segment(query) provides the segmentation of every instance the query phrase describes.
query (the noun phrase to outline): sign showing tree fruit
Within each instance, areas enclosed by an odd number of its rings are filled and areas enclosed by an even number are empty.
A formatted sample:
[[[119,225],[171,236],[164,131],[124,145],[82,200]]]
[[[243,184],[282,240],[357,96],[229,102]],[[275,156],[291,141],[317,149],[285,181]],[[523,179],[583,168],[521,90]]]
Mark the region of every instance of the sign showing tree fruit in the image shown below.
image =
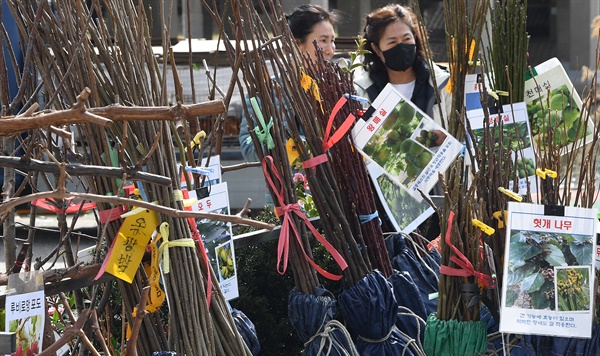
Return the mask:
[[[508,206],[501,311],[500,332],[508,333],[533,334],[585,338],[591,337],[593,318],[594,283],[595,242],[597,234],[597,210],[566,206],[549,210],[547,205],[509,202]]]
[[[365,153],[392,175],[398,176],[401,183],[408,184],[419,175],[432,159],[433,155],[428,148],[433,146],[433,138],[437,139],[437,133],[423,130],[415,136],[414,133],[423,117],[422,113],[415,110],[411,103],[403,100],[395,106],[395,107],[383,124],[380,129],[363,149]]]
[[[586,130],[581,119],[581,112],[566,84],[562,86],[548,92],[547,96],[543,96],[528,103],[527,109],[532,125],[532,132],[538,143],[538,140],[542,146],[550,141],[550,134],[552,131],[552,143],[560,147],[570,144],[586,136]]]
[[[434,212],[426,201],[418,201],[408,193],[404,187],[393,181],[387,175],[383,174],[377,177],[378,188],[377,191],[385,202],[389,210],[388,216],[391,216],[392,223],[397,230],[395,231],[402,231],[408,233],[414,231],[417,225]]]
[[[422,201],[421,192],[428,193],[437,182],[439,174],[446,170],[462,149],[462,145],[438,124],[429,117],[410,101],[405,99],[392,85],[388,84],[372,104],[373,114],[365,120],[359,118],[352,131],[353,138],[356,145],[371,161],[380,166],[390,179],[406,188],[407,192],[418,201]]]
[[[533,77],[525,81],[525,99],[533,137],[535,143],[543,147],[551,144],[561,148],[567,148],[560,152],[565,153],[572,144],[579,141],[590,142],[594,129],[592,122],[585,122],[582,118],[582,102],[569,77],[558,59],[554,57],[532,69]]]
[[[216,249],[216,254],[218,257],[218,269],[220,277],[224,280],[233,277],[235,274],[235,270],[234,265],[233,256],[230,243],[228,243]]]
[[[511,152],[512,156],[512,162],[504,162],[501,170],[511,170],[515,164],[518,178],[518,194],[527,194],[527,192],[536,192],[537,188],[535,156],[532,143],[526,105],[524,102],[510,104],[505,105],[501,108],[500,113],[492,115],[486,118],[483,110],[479,109],[468,111],[467,116],[469,120],[475,141],[474,144],[482,148],[485,140],[494,142],[494,148],[498,153],[501,148],[505,152]],[[508,188],[512,190],[514,183],[512,180]]]

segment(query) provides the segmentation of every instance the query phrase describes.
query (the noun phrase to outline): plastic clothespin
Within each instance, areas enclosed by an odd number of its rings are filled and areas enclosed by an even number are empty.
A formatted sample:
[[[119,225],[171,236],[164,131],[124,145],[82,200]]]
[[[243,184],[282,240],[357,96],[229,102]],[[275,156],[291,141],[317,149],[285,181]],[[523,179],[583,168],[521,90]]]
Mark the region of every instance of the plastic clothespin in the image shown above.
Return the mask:
[[[497,225],[498,229],[500,229],[504,228],[505,222],[508,218],[508,215],[506,210],[502,210],[504,211],[497,211],[492,214],[492,215],[497,221]]]
[[[473,226],[477,227],[489,236],[490,236],[495,233],[495,229],[487,225],[481,221],[477,219],[472,219],[472,222]]]
[[[505,187],[499,187],[498,190],[506,195],[519,202],[520,202],[524,199],[521,196],[514,192],[504,188]]]
[[[543,179],[546,179],[547,176],[551,178],[557,178],[558,175],[556,171],[551,170],[547,169],[542,170],[539,168],[537,168],[536,171],[536,175]]]
[[[357,101],[362,103],[369,104],[369,100],[365,98],[358,96],[345,93],[344,96],[347,99],[349,99]]]
[[[542,179],[546,179],[547,174],[546,174],[545,170],[541,170],[540,168],[536,168],[535,172],[537,176],[538,176]]]
[[[507,96],[510,94],[506,91],[496,90],[497,91],[489,90],[488,89],[487,94],[491,96],[496,100],[499,100],[499,96]]]
[[[186,166],[185,169],[187,172],[194,173],[200,175],[207,175],[214,172],[214,168],[208,167],[198,167]]]
[[[557,178],[558,175],[556,171],[548,170],[550,169],[545,169],[545,172],[549,177],[554,179]]]

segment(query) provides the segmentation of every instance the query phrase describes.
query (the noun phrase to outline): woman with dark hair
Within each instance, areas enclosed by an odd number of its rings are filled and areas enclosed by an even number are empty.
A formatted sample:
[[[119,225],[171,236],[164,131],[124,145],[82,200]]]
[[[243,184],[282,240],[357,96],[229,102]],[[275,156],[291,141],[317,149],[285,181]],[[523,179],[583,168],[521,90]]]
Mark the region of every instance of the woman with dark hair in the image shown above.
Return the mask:
[[[418,20],[410,8],[395,4],[391,4],[375,10],[366,16],[366,22],[364,30],[364,41],[361,49],[370,51],[362,57],[364,66],[357,69],[354,82],[357,95],[366,98],[373,102],[387,84],[391,83],[397,91],[401,93],[404,98],[408,99],[440,125],[445,128],[449,127],[447,122],[452,104],[451,94],[445,90],[446,85],[450,76],[448,72],[435,64],[430,68],[428,59],[425,54],[423,35],[419,29]],[[435,214],[419,226],[419,230],[427,239],[431,240],[437,237],[440,231],[438,218]],[[439,130],[435,144],[439,145],[445,140],[446,135]],[[438,194],[442,193],[439,183],[430,193]],[[439,93],[439,104],[436,100],[435,84]]]
[[[315,60],[316,56],[313,40],[316,40],[318,45],[323,51],[324,60],[332,60],[335,50],[335,34],[333,26],[338,21],[338,16],[336,12],[332,11],[328,11],[317,5],[309,4],[300,6],[291,13],[286,15],[286,19],[293,35],[301,52],[309,54],[311,60]],[[253,143],[248,139],[250,136],[247,125],[247,118],[243,115],[240,127],[239,140],[243,157],[247,161],[260,161],[255,152]]]
[[[323,51],[324,59],[329,60],[333,58],[335,51],[335,34],[333,26],[338,20],[338,14],[334,11],[328,11],[317,5],[309,4],[307,5],[301,5],[290,14],[286,15],[286,19],[293,35],[301,51],[309,53],[311,59],[315,61],[316,55],[314,49],[313,41],[317,39],[317,44]]]
[[[370,51],[362,57],[364,66],[355,72],[355,86],[358,96],[367,97],[372,103],[386,85],[390,83],[406,98],[410,100],[443,127],[447,127],[445,119],[448,115],[451,105],[451,98],[449,93],[443,90],[449,78],[449,73],[436,65],[430,68],[424,50],[424,41],[418,27],[418,22],[415,15],[410,8],[395,4],[391,4],[375,10],[367,15],[364,31],[364,41],[361,49]],[[433,76],[439,90],[442,113],[434,106],[436,99]]]

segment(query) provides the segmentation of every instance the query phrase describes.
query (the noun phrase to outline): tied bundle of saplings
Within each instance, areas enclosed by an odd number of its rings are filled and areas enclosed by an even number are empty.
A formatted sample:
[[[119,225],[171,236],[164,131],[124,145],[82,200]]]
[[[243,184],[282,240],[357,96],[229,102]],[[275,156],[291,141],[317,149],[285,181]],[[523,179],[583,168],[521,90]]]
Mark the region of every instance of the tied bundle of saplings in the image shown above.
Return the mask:
[[[482,272],[484,266],[489,263],[486,254],[482,253],[482,231],[471,222],[475,220],[481,221],[485,211],[486,202],[476,196],[476,185],[479,178],[477,173],[473,176],[472,185],[468,186],[464,175],[468,172],[464,166],[463,158],[459,157],[451,166],[446,180],[440,174],[440,180],[444,189],[444,208],[437,211],[440,215],[442,259],[439,284],[437,313],[432,313],[427,320],[424,343],[424,349],[427,354],[439,354],[452,351],[457,354],[474,355],[483,353],[487,345],[487,323],[480,320],[481,298],[480,284],[486,288],[493,288],[495,284],[494,278]]]
[[[334,172],[334,176],[340,189],[343,209],[346,216],[358,215],[358,219],[348,219],[351,223],[360,225],[352,227],[353,231],[360,230],[362,234],[357,236],[358,241],[366,250],[374,269],[381,271],[384,276],[389,277],[392,273],[391,264],[383,236],[375,198],[369,179],[364,159],[354,145],[349,132],[351,125],[362,112],[358,102],[346,97],[353,98],[349,94],[354,92],[352,77],[348,70],[333,62],[324,60],[322,54],[322,50],[315,44],[317,58],[313,63],[304,53],[306,63],[304,75],[307,91],[312,98],[312,109],[320,125],[319,130],[323,133],[329,161]]]
[[[355,101],[346,102],[346,97],[352,98],[353,87],[351,76],[347,69],[328,61],[324,61],[320,49],[315,45],[317,57],[315,61],[306,66],[304,77],[309,84],[305,87],[312,96],[313,110],[324,134],[324,144],[336,178],[341,189],[343,205],[347,216],[358,214],[364,239],[365,247],[373,264],[374,271],[341,293],[339,300],[342,312],[350,328],[360,336],[356,343],[359,353],[399,353],[418,354],[422,353],[420,346],[417,313],[404,306],[400,307],[396,298],[395,288],[402,286],[416,288],[414,282],[406,280],[402,273],[391,273],[391,262],[376,213],[377,205],[369,182],[369,178],[363,157],[353,144],[350,135],[344,136],[356,118],[361,112]],[[377,299],[366,300],[365,295],[379,295]],[[378,318],[372,318],[373,312],[380,313]],[[362,307],[365,313],[355,312]],[[408,303],[413,306],[422,304]],[[388,282],[382,277],[389,278]]]
[[[576,138],[565,146],[564,125],[551,126],[555,119],[548,101],[542,115],[535,118],[541,127],[546,127],[544,144],[536,146],[536,162],[539,170],[556,172],[556,177],[538,175],[538,194],[531,199],[538,204],[592,208],[597,200],[598,182],[597,178],[598,170],[597,161],[599,145],[600,129],[597,119],[600,110],[597,99],[598,94],[596,85],[589,85],[589,90],[582,95],[583,108],[575,120]],[[543,268],[540,273],[544,278],[544,283],[537,292],[527,290],[521,298],[525,302],[541,308],[544,302],[543,298],[535,297],[540,292],[548,292],[547,286],[556,283],[556,288],[548,293],[549,304],[558,300],[557,310],[575,310],[583,305],[589,305],[587,295],[581,292],[581,275],[570,270]],[[591,339],[578,339],[537,335],[522,335],[521,346],[535,351],[546,350],[553,353],[574,353],[578,350],[592,353],[600,347],[600,329],[598,325],[600,314],[598,286],[599,271],[596,269],[594,316]],[[558,236],[544,236],[560,246],[560,258],[577,260],[591,256],[590,243],[578,244]],[[600,65],[600,57],[596,57],[595,70],[588,70],[584,77],[587,83],[596,83],[598,79],[598,69]],[[580,135],[590,129],[592,122],[595,126],[591,135]],[[531,261],[539,256],[531,256]],[[579,252],[588,249],[584,254]]]
[[[349,216],[344,209],[344,203],[329,151],[324,144],[327,140],[322,128],[314,118],[320,110],[328,117],[339,98],[332,98],[336,101],[317,104],[313,95],[301,86],[305,64],[292,36],[289,31],[279,4],[260,2],[254,6],[247,1],[232,2],[233,19],[229,22],[243,27],[233,31],[238,42],[252,43],[256,50],[243,52],[226,41],[229,57],[232,64],[241,58],[245,86],[239,88],[255,101],[251,111],[245,106],[255,150],[262,157],[266,180],[278,183],[274,185],[270,182],[271,192],[277,205],[281,205],[277,193],[279,189],[292,192],[291,169],[285,153],[285,145],[291,137],[297,148],[300,160],[303,164],[312,197],[320,218],[320,224],[327,239],[347,263],[348,268],[344,269],[342,282],[353,295],[339,298],[346,315],[355,327],[358,334],[365,336],[359,340],[364,345],[373,345],[382,352],[394,348],[401,353],[408,341],[393,327],[397,316],[397,306],[388,282],[380,272],[373,272],[368,254],[359,244],[365,247],[361,234],[359,218],[354,210]],[[269,14],[263,22],[254,10],[257,6],[265,14]],[[290,261],[296,258],[302,261],[306,256],[293,257],[293,238],[290,244]],[[275,171],[269,167],[279,164],[281,180],[276,179]],[[294,271],[295,280],[306,277],[299,271]],[[283,204],[293,204],[286,194]],[[377,297],[365,301],[363,296],[376,295]],[[315,164],[313,158],[324,158],[321,163]],[[357,295],[364,304],[354,302]],[[307,288],[304,293],[316,293]],[[321,332],[324,324],[316,331]],[[289,239],[288,235],[279,239]],[[301,332],[305,336],[311,333]],[[245,16],[242,22],[242,11]],[[365,286],[356,287],[359,283]],[[291,310],[290,315],[297,313]],[[269,69],[265,63],[271,64]]]
[[[444,189],[444,207],[439,210],[441,233],[441,275],[439,280],[437,313],[431,314],[427,321],[425,333],[424,347],[426,354],[452,353],[470,355],[480,354],[487,348],[487,323],[480,321],[481,296],[480,284],[493,289],[495,282],[493,278],[483,272],[488,263],[486,254],[481,251],[483,233],[470,222],[474,220],[487,221],[486,207],[487,203],[483,198],[477,196],[477,181],[482,178],[477,173],[471,174],[469,167],[465,165],[463,156],[451,165],[445,176],[440,175],[440,181]],[[447,87],[452,93],[452,108],[448,121],[448,132],[459,139],[464,139],[467,128],[464,101],[465,76],[475,71],[477,49],[481,40],[481,35],[488,11],[488,1],[478,1],[469,5],[467,1],[444,1],[448,55],[451,76]]]
[[[61,109],[77,101],[76,96],[86,87],[90,88],[89,106],[99,115],[123,122],[106,129],[90,124],[77,125],[76,132],[83,145],[75,151],[67,151],[61,158],[77,159],[86,164],[123,167],[123,177],[119,179],[103,176],[87,176],[87,188],[97,195],[119,195],[128,177],[140,170],[169,178],[167,185],[135,182],[148,202],[156,201],[161,212],[161,221],[169,223],[171,240],[192,240],[192,234],[186,217],[182,217],[183,203],[179,196],[180,187],[176,153],[170,138],[177,138],[175,121],[183,131],[188,130],[186,120],[201,114],[216,114],[219,110],[202,110],[191,116],[177,114],[167,106],[166,78],[160,72],[166,70],[166,61],[161,69],[152,54],[147,17],[143,7],[128,1],[87,2],[72,0],[58,3],[42,2],[38,5],[17,1],[6,1],[22,32],[21,37],[27,40],[26,68],[36,70],[41,80],[47,109]],[[150,354],[155,351],[174,350],[179,353],[194,355],[237,354],[251,354],[236,329],[223,295],[216,283],[209,283],[217,280],[201,249],[177,247],[170,252],[170,271],[163,281],[169,300],[170,314],[153,313],[145,316],[140,328],[138,342],[127,345],[128,350],[137,348],[141,354]],[[132,313],[148,280],[143,268],[139,268],[132,283],[118,281],[123,303],[124,318],[134,325]],[[111,293],[112,281],[91,289],[91,307],[102,313]],[[119,221],[103,224],[95,258],[97,262],[118,231]],[[26,96],[35,97],[37,89],[24,86]],[[102,210],[111,209],[109,203],[103,202],[97,206]],[[169,52],[168,41],[164,40],[164,54]],[[129,112],[120,102],[134,107]],[[107,315],[104,320],[114,320],[114,315]],[[207,295],[211,295],[210,304]]]
[[[288,142],[295,141],[302,160],[309,157],[308,149],[303,145],[299,130],[306,133],[307,140],[316,136],[314,128],[302,126],[305,122],[315,118],[305,109],[310,107],[307,96],[300,87],[299,72],[289,69],[300,68],[301,59],[294,41],[289,33],[279,3],[268,2],[235,1],[231,3],[231,18],[225,19],[219,13],[217,4],[204,1],[204,6],[221,29],[229,61],[234,69],[239,68],[244,77],[236,82],[242,96],[249,98],[243,104],[255,152],[260,159],[269,190],[275,204],[275,210],[282,222],[278,246],[277,270],[281,275],[286,273],[288,260],[292,270],[295,287],[289,294],[288,312],[292,323],[309,354],[318,354],[323,345],[330,347],[333,354],[356,354],[353,343],[345,328],[333,318],[336,308],[335,297],[320,285],[316,272],[329,279],[338,280],[348,275],[359,276],[366,273],[367,268],[355,241],[349,246],[355,249],[344,254],[336,247],[349,244],[331,238],[345,234],[350,240],[353,236],[335,199],[330,199],[335,193],[329,181],[322,184],[328,188],[328,192],[320,194],[314,176],[306,175],[314,201],[330,202],[330,211],[321,213],[321,225],[326,232],[327,240],[314,227],[300,207],[287,147]],[[318,241],[333,257],[337,270],[330,272],[318,265],[313,258],[311,241]],[[251,44],[255,50],[243,50],[226,36],[224,27],[226,22],[235,26],[232,32],[237,43]],[[349,262],[348,256],[360,262],[358,266]],[[329,234],[333,227],[341,228],[345,230]],[[257,7],[267,16],[258,16]],[[323,173],[323,165],[318,170]]]

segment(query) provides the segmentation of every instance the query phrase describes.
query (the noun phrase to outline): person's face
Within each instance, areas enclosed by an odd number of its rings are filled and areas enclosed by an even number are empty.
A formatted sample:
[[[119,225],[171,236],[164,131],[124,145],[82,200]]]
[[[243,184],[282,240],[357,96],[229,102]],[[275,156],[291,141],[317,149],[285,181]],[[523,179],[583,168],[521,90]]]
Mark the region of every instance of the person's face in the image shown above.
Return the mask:
[[[324,20],[315,24],[312,29],[312,31],[306,38],[305,42],[299,44],[299,47],[302,52],[308,52],[313,62],[316,58],[313,42],[316,38],[318,46],[323,50],[324,59],[329,60],[333,58],[335,50],[335,33],[332,24],[328,21]]]
[[[395,47],[398,43],[411,44],[415,44],[415,39],[413,34],[409,26],[402,21],[397,21],[388,25],[383,32],[382,36],[377,46],[372,42],[372,48],[385,64],[385,59],[382,52]]]

